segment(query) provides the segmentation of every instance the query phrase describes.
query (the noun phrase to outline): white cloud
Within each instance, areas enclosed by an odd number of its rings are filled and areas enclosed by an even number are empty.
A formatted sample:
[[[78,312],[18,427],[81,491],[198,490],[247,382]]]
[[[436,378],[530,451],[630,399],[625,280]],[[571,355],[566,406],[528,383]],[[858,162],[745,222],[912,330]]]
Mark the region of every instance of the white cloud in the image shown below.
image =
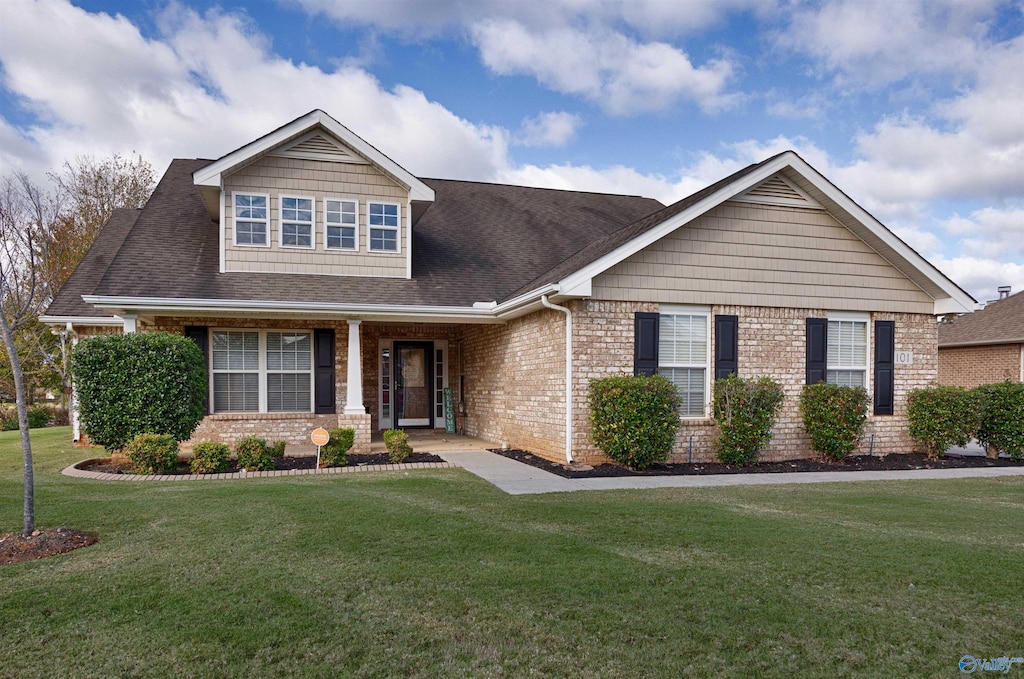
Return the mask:
[[[946,258],[939,256],[931,258],[932,263],[941,271],[957,283],[979,301],[983,302],[997,298],[997,286],[1010,285],[1015,293],[1024,290],[1024,265],[1011,262],[1002,262],[995,259],[975,257],[962,257]]]
[[[1024,261],[1024,208],[1016,207],[1002,209],[987,207],[973,212],[967,218],[956,214],[942,222],[942,226],[948,233],[959,237],[959,248],[965,255],[997,259],[1011,258]]]
[[[569,142],[582,122],[580,116],[566,112],[543,112],[534,117],[524,119],[520,130],[513,140],[515,144],[530,147],[553,147],[563,146]]]

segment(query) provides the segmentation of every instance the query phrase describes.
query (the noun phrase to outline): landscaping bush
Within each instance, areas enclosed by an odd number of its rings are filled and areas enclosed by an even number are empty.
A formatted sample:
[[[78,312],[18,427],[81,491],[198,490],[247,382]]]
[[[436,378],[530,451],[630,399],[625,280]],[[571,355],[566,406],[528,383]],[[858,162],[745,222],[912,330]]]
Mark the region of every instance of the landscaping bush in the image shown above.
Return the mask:
[[[193,446],[190,462],[190,469],[193,474],[203,474],[222,473],[227,471],[229,464],[228,458],[231,450],[226,444],[215,442],[201,442]]]
[[[281,459],[285,457],[286,443],[285,441],[278,441],[271,445],[268,445],[268,449],[273,459]]]
[[[347,453],[354,444],[355,431],[351,428],[337,428],[329,431],[330,437],[328,443],[321,447],[321,456],[320,463],[321,467],[338,467],[348,465]]]
[[[951,445],[964,446],[978,431],[980,420],[979,393],[956,386],[934,386],[910,391],[908,398],[909,435],[925,449],[930,459],[939,458]]]
[[[678,411],[679,397],[675,385],[663,376],[615,376],[591,380],[588,393],[591,427],[591,437],[595,443],[610,459],[635,469],[645,469],[653,463],[665,460],[672,448],[680,423]]]
[[[50,404],[43,406],[49,411],[50,417],[48,426],[66,426],[70,424],[68,409],[55,404]]]
[[[19,430],[18,416],[16,408],[10,407],[4,407],[0,413],[0,430],[5,431]]]
[[[761,450],[770,441],[776,417],[782,405],[784,397],[782,386],[767,376],[754,379],[741,378],[732,373],[728,378],[715,381],[713,411],[720,432],[715,442],[718,459],[726,464],[746,465],[756,463]]]
[[[981,411],[980,422],[976,438],[989,449],[989,454],[996,457],[999,452],[1004,452],[1016,461],[1024,460],[1024,384],[1020,383],[1003,382],[979,387],[975,390],[978,397]]]
[[[869,404],[866,388],[819,383],[804,386],[799,401],[799,408],[803,421],[804,428],[810,437],[812,449],[823,457],[834,462],[840,462],[848,455],[854,451],[863,431],[866,421]]]
[[[238,467],[250,471],[269,471],[275,468],[274,459],[264,439],[254,436],[249,436],[237,441],[235,451],[237,457]]]
[[[136,434],[155,431],[165,432],[179,441],[188,440],[203,417],[203,403],[207,390],[206,361],[194,341],[182,336],[165,333],[130,333],[94,337],[80,342],[72,354],[72,373],[77,386],[78,402],[82,430],[92,442],[113,450],[121,449]]]
[[[30,408],[27,413],[29,428],[41,428],[45,427],[49,424],[51,417],[51,411],[44,405],[38,405]]]
[[[178,441],[173,436],[164,434],[141,433],[137,435],[127,442],[123,449],[133,470],[141,474],[155,474],[173,471],[177,464]]]
[[[405,431],[397,429],[388,429],[383,436],[385,445],[390,454],[391,462],[395,464],[399,464],[405,461],[412,452],[412,448],[409,444],[409,436]]]

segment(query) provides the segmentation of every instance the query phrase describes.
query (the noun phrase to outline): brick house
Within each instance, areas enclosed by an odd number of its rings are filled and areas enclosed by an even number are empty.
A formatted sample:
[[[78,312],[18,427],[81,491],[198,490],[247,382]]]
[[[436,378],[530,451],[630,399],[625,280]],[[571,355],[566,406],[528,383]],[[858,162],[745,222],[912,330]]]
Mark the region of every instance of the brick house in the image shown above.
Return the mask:
[[[710,459],[714,432],[709,407],[712,380],[733,370],[744,376],[769,375],[785,384],[786,404],[767,455],[774,459],[802,456],[808,450],[796,409],[801,385],[823,379],[866,386],[874,399],[868,430],[876,452],[904,452],[912,445],[905,432],[905,393],[937,378],[936,315],[971,310],[975,301],[792,151],[756,163],[668,207],[646,198],[415,177],[322,111],[314,111],[216,160],[174,160],[143,210],[118,210],[48,310],[44,321],[78,339],[102,332],[172,331],[192,337],[207,355],[210,378],[208,413],[192,440],[233,440],[248,432],[304,443],[313,426],[353,426],[360,450],[380,428],[444,426],[446,388],[450,388],[458,431],[558,460],[595,461],[601,456],[590,440],[586,396],[589,379],[612,374],[659,371],[678,385],[684,406],[674,458]],[[912,364],[895,364],[896,351],[913,356]]]
[[[1024,294],[1018,292],[988,304],[982,309],[939,324],[938,344],[939,348],[939,382],[943,384],[971,387],[1008,380],[1016,382],[1024,381]]]

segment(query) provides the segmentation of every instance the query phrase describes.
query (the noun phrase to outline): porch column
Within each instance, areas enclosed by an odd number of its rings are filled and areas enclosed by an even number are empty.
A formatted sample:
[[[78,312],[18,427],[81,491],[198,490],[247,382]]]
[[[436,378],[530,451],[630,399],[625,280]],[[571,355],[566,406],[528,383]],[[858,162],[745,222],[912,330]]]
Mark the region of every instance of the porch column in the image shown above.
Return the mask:
[[[361,415],[365,413],[365,409],[362,399],[362,378],[360,340],[360,320],[348,320],[347,386],[347,392],[344,413],[348,415]]]
[[[135,333],[137,330],[136,322],[137,318],[137,314],[122,314],[121,318],[123,322],[123,333]]]

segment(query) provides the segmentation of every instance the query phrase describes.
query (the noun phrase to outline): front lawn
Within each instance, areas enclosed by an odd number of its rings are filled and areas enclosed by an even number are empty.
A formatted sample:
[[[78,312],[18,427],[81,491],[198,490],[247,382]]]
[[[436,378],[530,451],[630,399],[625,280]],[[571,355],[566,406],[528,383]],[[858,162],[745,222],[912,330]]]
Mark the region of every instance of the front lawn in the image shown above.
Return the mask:
[[[652,490],[509,496],[460,469],[208,482],[110,483],[61,477],[59,469],[91,454],[70,448],[68,428],[35,430],[38,526],[68,526],[101,534],[98,545],[36,562],[0,567],[0,677],[70,676],[325,677],[824,677],[959,676],[959,657],[1024,656],[1024,478]],[[0,534],[20,529],[21,476],[18,432],[0,433]]]

